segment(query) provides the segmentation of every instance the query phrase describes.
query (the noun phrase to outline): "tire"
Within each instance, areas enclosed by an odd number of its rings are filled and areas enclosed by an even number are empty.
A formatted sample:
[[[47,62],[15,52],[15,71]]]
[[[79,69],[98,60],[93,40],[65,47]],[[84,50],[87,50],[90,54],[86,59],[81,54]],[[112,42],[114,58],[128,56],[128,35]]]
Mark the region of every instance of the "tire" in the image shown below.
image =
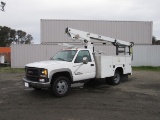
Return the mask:
[[[121,77],[122,77],[120,72],[119,71],[115,71],[115,73],[113,77],[111,77],[111,81],[110,81],[112,85],[118,85],[120,83],[121,79]]]
[[[60,76],[56,78],[52,84],[51,89],[52,94],[57,97],[62,97],[66,96],[69,92],[71,87],[71,84],[68,78],[63,76]]]

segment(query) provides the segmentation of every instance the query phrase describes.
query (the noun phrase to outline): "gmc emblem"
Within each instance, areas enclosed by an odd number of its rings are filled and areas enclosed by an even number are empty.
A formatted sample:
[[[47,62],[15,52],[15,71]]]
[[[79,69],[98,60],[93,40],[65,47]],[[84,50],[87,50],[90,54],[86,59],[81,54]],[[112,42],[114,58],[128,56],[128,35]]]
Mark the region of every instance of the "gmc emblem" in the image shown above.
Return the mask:
[[[27,71],[28,74],[33,74],[33,71]]]

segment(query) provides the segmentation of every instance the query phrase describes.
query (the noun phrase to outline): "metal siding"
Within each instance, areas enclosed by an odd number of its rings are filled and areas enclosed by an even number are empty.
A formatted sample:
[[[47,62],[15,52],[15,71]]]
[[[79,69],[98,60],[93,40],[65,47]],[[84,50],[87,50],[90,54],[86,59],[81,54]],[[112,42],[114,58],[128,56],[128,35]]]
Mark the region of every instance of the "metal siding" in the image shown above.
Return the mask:
[[[69,27],[98,34],[115,38],[131,42],[135,42],[135,44],[151,44],[152,42],[152,22],[142,21],[111,21],[93,20],[41,20],[41,43],[46,43],[65,42],[74,42],[65,34],[65,28],[68,27]]]
[[[160,57],[159,53],[160,49],[160,46],[158,45],[154,46],[156,45],[136,45],[138,46],[134,46],[133,52],[134,54],[134,58],[133,63],[132,61],[133,66],[160,66]]]
[[[12,45],[11,48],[11,67],[14,68],[24,68],[27,63],[35,62],[37,61],[48,60],[58,51],[66,47],[64,47],[56,45]],[[132,64],[134,66],[160,66],[160,54],[159,56],[160,47],[159,45],[155,46],[156,45],[135,45],[133,48],[133,55],[134,53]],[[98,44],[100,45],[95,45],[95,50],[103,51],[107,54],[105,55],[115,55],[116,50],[114,46],[112,45],[102,45]],[[81,45],[77,45],[78,47]]]
[[[64,47],[57,45],[45,45],[47,53],[46,54],[46,59],[49,59],[55,55],[58,51],[63,49]]]
[[[35,62],[41,60],[46,60],[45,56],[46,52],[45,50],[46,50],[45,46],[39,45],[12,45],[11,48],[12,52],[10,53],[12,53],[11,56],[11,61],[12,65],[11,65],[13,68],[18,67],[18,68],[20,67],[21,68],[25,66],[25,64],[32,62]]]

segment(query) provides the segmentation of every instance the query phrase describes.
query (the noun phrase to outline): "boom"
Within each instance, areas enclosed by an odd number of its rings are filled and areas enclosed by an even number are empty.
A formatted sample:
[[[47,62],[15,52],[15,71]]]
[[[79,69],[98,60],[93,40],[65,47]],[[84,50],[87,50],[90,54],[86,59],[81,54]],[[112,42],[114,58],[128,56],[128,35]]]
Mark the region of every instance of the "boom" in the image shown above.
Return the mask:
[[[128,42],[113,38],[100,35],[87,32],[74,29],[70,28],[66,28],[65,32],[74,40],[78,40],[82,41],[82,42],[87,44],[87,46],[91,46],[91,39],[97,40],[100,41],[104,41],[111,42],[115,47],[116,45],[116,52],[117,50],[116,54],[118,55],[118,53],[122,53],[122,52],[126,54],[126,51],[125,50],[127,46],[129,49],[129,54],[131,54],[130,47],[131,49],[134,44],[133,42]],[[124,48],[124,51],[120,51],[119,48]]]

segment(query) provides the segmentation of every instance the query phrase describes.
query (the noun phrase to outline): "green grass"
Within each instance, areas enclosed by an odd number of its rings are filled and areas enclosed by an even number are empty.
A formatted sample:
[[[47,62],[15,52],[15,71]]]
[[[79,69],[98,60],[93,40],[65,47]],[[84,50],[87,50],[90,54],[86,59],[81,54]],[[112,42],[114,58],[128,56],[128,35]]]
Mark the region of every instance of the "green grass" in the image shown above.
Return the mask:
[[[16,68],[4,67],[0,67],[0,72],[11,72],[11,73],[24,72],[25,71],[24,68]]]
[[[138,70],[151,71],[160,71],[160,65],[159,67],[147,66],[141,66],[137,67],[133,67],[132,66],[133,70]]]

